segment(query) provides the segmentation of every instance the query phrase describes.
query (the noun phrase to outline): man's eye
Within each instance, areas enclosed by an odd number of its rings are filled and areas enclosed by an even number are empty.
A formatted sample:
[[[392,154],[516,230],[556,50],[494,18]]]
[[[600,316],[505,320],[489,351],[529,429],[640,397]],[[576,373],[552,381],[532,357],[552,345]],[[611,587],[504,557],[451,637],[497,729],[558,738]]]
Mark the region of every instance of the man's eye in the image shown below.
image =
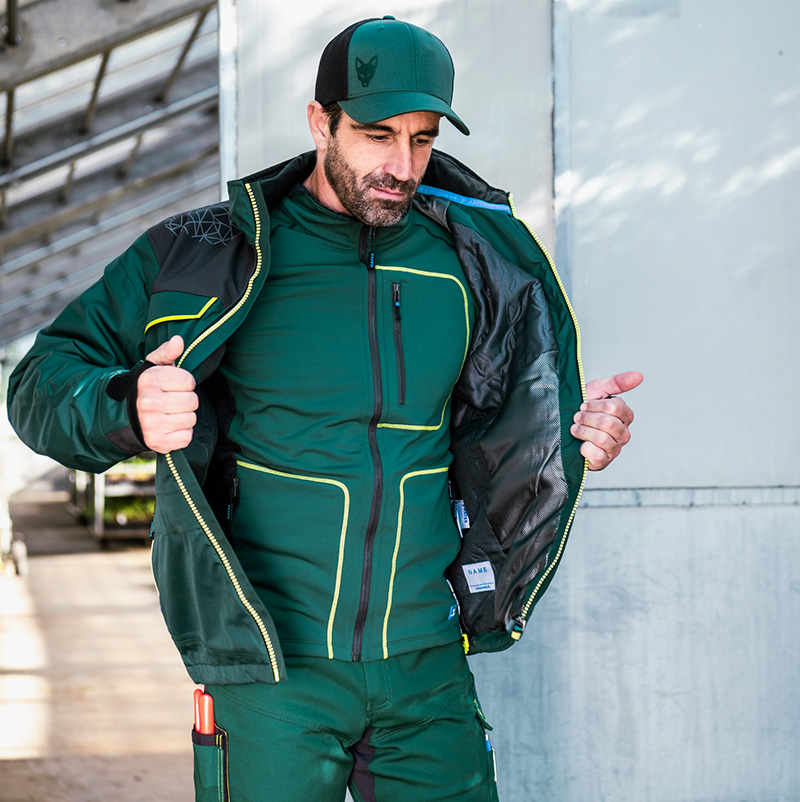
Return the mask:
[[[417,138],[415,141],[416,144],[421,147],[426,147],[432,145],[432,139],[428,138]]]
[[[383,142],[387,141],[388,137],[387,135],[371,134],[367,136],[371,141],[378,142]]]

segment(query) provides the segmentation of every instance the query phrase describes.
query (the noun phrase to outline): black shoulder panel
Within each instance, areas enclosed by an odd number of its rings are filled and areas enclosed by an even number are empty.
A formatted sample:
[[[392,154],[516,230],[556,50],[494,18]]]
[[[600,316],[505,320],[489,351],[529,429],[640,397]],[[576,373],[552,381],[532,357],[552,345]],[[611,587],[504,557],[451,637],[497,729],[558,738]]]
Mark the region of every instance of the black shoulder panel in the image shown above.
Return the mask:
[[[175,215],[152,228],[148,232],[160,269],[153,286],[153,291],[177,291],[219,297],[227,307],[241,296],[252,268],[253,255],[244,235],[235,225],[229,215],[226,201]]]

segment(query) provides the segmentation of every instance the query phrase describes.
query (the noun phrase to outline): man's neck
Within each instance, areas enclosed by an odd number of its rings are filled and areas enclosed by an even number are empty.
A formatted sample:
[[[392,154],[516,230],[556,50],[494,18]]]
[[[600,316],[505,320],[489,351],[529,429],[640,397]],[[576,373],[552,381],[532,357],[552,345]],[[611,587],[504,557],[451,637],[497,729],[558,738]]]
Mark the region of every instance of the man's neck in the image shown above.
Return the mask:
[[[314,169],[302,184],[305,188],[318,203],[335,212],[342,214],[348,214],[347,210],[343,207],[338,197],[331,186],[318,159],[317,163]]]

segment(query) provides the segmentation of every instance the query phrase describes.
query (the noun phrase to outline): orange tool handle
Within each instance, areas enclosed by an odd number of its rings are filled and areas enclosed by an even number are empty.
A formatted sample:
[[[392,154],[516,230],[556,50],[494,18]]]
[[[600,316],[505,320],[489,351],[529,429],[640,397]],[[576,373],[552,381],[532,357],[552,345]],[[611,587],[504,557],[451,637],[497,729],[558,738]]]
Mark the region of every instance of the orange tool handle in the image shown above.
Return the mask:
[[[194,692],[194,725],[197,732],[203,734],[215,734],[214,706],[213,698],[208,694],[197,688]]]

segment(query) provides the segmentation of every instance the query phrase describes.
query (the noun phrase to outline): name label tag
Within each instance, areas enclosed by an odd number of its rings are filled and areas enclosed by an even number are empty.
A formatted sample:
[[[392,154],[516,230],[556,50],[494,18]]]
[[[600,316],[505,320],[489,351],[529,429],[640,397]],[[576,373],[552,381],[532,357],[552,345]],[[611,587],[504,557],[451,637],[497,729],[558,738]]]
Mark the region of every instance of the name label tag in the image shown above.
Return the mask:
[[[470,593],[476,593],[495,590],[495,578],[492,566],[488,561],[461,566],[469,587]]]

